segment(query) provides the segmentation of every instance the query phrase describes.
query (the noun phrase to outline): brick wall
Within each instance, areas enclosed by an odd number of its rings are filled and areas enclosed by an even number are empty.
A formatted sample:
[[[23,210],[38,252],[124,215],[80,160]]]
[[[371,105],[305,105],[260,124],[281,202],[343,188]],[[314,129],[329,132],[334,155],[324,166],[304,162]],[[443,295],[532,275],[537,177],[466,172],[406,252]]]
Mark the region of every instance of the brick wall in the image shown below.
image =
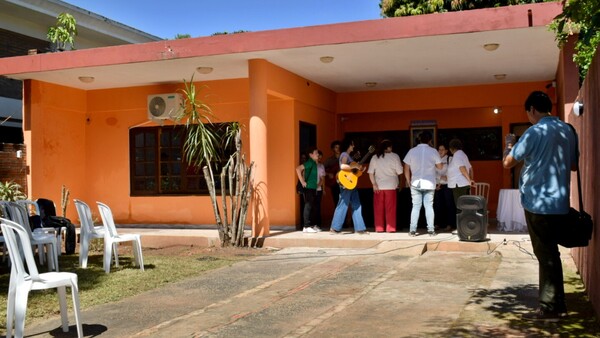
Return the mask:
[[[10,144],[2,143],[0,146],[0,181],[4,182],[9,181],[13,181],[22,187],[21,191],[27,194],[27,179],[28,167],[26,161],[26,146],[21,144]],[[21,158],[17,158],[17,151],[21,151]]]

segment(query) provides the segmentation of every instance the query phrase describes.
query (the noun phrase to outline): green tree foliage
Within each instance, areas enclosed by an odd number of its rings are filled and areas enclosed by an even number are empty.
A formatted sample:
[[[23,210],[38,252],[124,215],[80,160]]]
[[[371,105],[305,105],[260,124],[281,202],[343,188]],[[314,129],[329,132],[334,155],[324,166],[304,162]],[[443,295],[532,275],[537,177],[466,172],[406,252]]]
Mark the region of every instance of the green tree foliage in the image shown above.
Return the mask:
[[[467,10],[474,9],[499,7],[512,5],[556,1],[554,0],[380,0],[380,6],[382,17],[392,17],[409,16],[433,13]]]
[[[578,39],[575,45],[575,52],[573,59],[579,70],[580,82],[583,82],[600,42],[600,2],[597,0],[574,0],[568,1],[564,0],[563,3],[564,8],[562,13],[555,18],[551,26],[556,35],[559,46],[563,45],[571,35],[578,33]]]
[[[54,43],[57,50],[63,50],[70,46],[72,50],[74,47],[74,37],[77,35],[76,20],[71,14],[67,13],[62,13],[58,15],[56,25],[52,26],[48,29],[47,38],[53,43]]]
[[[175,39],[178,39],[191,38],[191,35],[189,34],[177,34],[175,37]]]

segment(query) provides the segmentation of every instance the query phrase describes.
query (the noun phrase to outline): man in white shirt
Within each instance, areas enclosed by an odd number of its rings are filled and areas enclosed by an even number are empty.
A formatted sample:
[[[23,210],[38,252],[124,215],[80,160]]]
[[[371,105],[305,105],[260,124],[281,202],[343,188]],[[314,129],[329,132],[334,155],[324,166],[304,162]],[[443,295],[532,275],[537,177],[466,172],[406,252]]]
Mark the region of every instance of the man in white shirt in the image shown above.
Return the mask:
[[[427,229],[430,236],[435,236],[434,225],[434,218],[433,201],[436,185],[436,168],[440,170],[443,166],[438,152],[428,144],[431,142],[432,136],[429,131],[423,131],[419,136],[420,144],[409,150],[404,159],[404,172],[406,179],[410,184],[412,203],[411,220],[409,232],[409,236],[416,236],[417,225],[420,214],[421,206],[425,206],[425,211],[427,223]]]
[[[453,155],[448,167],[447,175],[448,183],[448,187],[452,190],[455,204],[457,203],[459,197],[470,193],[470,187],[475,184],[473,177],[473,169],[466,154],[462,150],[463,146],[461,141],[458,139],[452,139],[449,144],[449,149]]]

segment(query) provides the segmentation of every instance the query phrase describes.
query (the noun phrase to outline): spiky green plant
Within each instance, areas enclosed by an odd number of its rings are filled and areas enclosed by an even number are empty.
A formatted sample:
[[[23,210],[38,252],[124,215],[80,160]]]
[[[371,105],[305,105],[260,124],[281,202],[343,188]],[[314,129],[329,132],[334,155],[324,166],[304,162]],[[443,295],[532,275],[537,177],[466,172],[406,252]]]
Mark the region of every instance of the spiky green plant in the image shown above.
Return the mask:
[[[21,186],[13,181],[8,182],[0,182],[0,200],[7,201],[13,201],[26,199],[27,197],[21,190]]]

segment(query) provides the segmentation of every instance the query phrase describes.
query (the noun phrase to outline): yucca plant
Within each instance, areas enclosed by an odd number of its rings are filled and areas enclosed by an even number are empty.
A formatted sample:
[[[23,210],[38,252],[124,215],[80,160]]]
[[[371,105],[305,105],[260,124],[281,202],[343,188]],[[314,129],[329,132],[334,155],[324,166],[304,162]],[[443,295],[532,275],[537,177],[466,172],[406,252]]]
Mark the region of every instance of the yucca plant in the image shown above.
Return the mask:
[[[13,181],[8,182],[0,182],[0,200],[7,201],[14,201],[26,199],[27,197],[21,190],[21,186]]]
[[[245,162],[245,157],[242,153],[241,126],[238,122],[227,123],[225,132],[219,135],[212,121],[215,117],[210,107],[199,98],[192,76],[190,82],[184,81],[184,89],[181,90],[184,100],[179,120],[185,119],[186,134],[183,148],[185,159],[189,164],[202,168],[209,192],[222,246],[244,246],[244,228],[252,190],[251,181],[253,162],[248,167]],[[221,191],[221,204],[217,199],[213,166],[221,161],[220,149],[224,149],[230,146],[234,141],[236,151],[222,168],[219,176]],[[227,205],[230,205],[232,210],[228,212]]]

